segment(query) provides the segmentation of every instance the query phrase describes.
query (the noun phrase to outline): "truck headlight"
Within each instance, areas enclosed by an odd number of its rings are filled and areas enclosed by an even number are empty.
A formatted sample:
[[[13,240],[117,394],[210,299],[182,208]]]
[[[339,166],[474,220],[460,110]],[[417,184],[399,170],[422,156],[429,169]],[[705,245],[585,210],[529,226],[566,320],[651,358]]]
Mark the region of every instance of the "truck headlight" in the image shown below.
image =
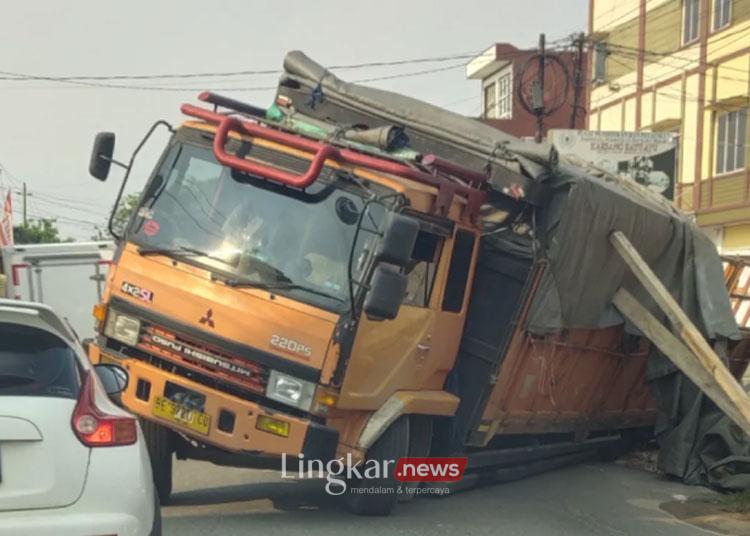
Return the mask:
[[[316,385],[311,382],[304,380],[279,372],[271,369],[266,390],[266,397],[306,411],[310,409],[314,396]]]
[[[106,335],[127,345],[134,346],[138,343],[140,330],[140,321],[132,317],[110,310],[108,316],[104,331]]]

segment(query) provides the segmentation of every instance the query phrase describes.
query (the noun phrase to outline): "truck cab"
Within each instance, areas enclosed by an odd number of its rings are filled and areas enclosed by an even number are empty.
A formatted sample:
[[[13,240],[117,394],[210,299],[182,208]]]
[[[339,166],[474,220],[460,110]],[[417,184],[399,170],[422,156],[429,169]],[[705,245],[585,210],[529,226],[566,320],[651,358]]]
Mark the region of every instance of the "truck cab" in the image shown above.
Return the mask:
[[[479,239],[478,208],[483,195],[478,189],[421,171],[416,165],[369,148],[321,140],[270,126],[260,118],[185,105],[182,110],[195,118],[175,129],[118,243],[103,298],[94,308],[98,336],[88,348],[92,362],[116,362],[129,370],[131,381],[122,395],[123,404],[142,419],[162,502],[170,497],[172,457],[206,459],[217,463],[271,468],[303,459],[330,460],[338,458],[355,465],[371,456],[428,455],[431,428],[416,416],[451,417],[460,399],[443,389],[458,352]],[[92,155],[91,174],[104,180],[113,160],[114,136],[99,135]],[[357,513],[388,513],[396,499],[354,498],[349,503]]]

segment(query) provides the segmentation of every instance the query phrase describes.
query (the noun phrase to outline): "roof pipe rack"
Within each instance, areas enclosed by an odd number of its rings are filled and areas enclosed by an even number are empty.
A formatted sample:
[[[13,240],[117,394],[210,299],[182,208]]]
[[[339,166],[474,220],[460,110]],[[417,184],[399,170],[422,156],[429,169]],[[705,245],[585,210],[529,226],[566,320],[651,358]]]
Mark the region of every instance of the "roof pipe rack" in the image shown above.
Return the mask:
[[[187,115],[218,126],[213,145],[214,154],[219,162],[234,169],[297,188],[305,188],[316,180],[323,166],[328,159],[406,178],[438,188],[438,194],[434,209],[437,213],[445,215],[450,207],[454,194],[466,198],[469,217],[475,219],[487,196],[486,192],[475,187],[453,181],[446,177],[431,174],[403,163],[376,157],[324,143],[295,134],[282,131],[257,123],[240,119],[186,103],[181,106],[181,111]],[[225,145],[230,131],[282,144],[313,155],[309,169],[302,175],[296,175],[226,153]],[[202,94],[202,100],[213,103],[220,102],[213,94]],[[221,100],[225,103],[236,102],[231,99]]]
[[[427,154],[422,158],[421,163],[426,167],[458,177],[478,185],[487,182],[490,178],[489,176],[441,158],[433,154]]]

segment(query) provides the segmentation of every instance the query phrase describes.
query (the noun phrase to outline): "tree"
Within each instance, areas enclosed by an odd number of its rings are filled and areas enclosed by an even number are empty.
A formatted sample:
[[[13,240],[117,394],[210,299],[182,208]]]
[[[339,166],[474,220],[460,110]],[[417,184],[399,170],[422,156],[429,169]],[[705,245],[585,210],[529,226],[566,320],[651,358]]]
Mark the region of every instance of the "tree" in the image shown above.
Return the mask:
[[[132,193],[124,196],[117,207],[113,219],[113,228],[117,234],[122,234],[130,219],[137,206],[140,197],[140,193]]]
[[[59,232],[54,219],[43,218],[38,220],[33,220],[21,225],[15,226],[13,229],[14,241],[17,244],[62,243]]]

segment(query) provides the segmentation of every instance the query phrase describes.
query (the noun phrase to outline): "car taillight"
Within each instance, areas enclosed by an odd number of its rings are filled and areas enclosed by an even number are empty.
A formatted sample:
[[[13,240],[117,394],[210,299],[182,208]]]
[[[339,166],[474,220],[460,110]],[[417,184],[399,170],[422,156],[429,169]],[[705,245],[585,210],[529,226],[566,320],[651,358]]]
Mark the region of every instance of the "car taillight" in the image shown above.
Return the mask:
[[[79,399],[72,416],[72,428],[79,440],[85,445],[91,447],[99,447],[129,445],[134,443],[137,439],[137,427],[135,418],[108,414],[104,412],[96,406],[95,401],[94,381],[91,372],[86,377],[80,393]]]

